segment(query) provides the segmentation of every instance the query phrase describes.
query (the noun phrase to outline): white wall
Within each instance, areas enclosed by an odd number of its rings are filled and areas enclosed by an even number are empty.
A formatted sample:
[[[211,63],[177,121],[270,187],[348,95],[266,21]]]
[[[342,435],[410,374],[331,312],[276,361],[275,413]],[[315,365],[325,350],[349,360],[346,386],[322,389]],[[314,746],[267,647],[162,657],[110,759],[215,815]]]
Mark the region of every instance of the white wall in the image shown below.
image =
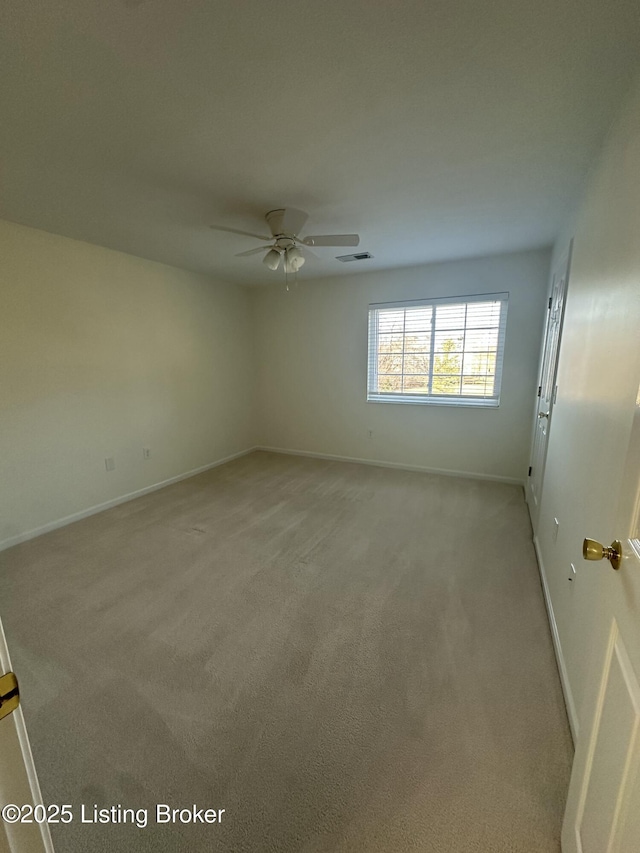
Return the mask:
[[[639,79],[609,136],[602,155],[592,171],[576,218],[572,263],[559,364],[557,404],[554,409],[536,538],[558,630],[575,730],[580,729],[585,698],[588,693],[592,658],[601,655],[609,626],[602,617],[609,584],[624,584],[624,573],[614,574],[605,563],[584,563],[581,553],[582,540],[586,535],[606,543],[623,536],[616,518],[624,455],[629,439],[639,376],[633,368],[640,338],[637,320],[640,313],[640,85]],[[564,233],[555,253],[564,249],[571,234]],[[575,579],[569,583],[571,562],[577,567]],[[554,542],[554,516],[561,522]]]
[[[253,294],[258,360],[258,440],[263,446],[379,461],[524,481],[527,469],[538,360],[548,284],[549,251],[534,251],[321,280],[302,281],[288,294],[281,282]],[[510,292],[501,404],[498,409],[478,409],[366,402],[368,304],[372,302],[493,292]]]
[[[208,464],[253,445],[253,358],[248,297],[245,289],[99,247],[0,221],[0,545],[69,515]],[[107,474],[104,457],[115,457],[116,470]],[[151,447],[152,457],[143,461],[142,446]]]

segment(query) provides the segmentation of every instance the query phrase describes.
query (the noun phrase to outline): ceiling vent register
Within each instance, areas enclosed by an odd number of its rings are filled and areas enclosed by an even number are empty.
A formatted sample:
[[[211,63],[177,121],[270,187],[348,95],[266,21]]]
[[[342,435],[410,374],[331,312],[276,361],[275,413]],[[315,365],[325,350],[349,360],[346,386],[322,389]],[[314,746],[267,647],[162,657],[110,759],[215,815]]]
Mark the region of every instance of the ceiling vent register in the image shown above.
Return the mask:
[[[337,256],[336,259],[344,263],[369,259],[373,257],[369,252],[361,252],[363,253],[358,253],[340,256]]]

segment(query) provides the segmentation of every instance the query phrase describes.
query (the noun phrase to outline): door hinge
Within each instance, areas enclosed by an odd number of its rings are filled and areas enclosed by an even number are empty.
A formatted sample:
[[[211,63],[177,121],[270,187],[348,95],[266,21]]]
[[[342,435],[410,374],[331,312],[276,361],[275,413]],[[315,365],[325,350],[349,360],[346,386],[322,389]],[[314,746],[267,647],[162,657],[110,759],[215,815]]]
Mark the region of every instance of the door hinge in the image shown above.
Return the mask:
[[[541,396],[542,386],[540,386],[542,385],[538,386],[538,390],[537,395],[539,397]]]
[[[7,716],[19,706],[19,689],[16,675],[12,671],[0,676],[0,719]]]
[[[552,306],[552,297],[549,297],[548,304],[548,309],[550,310]]]
[[[528,476],[531,476],[532,472],[532,467],[530,466],[528,470]]]

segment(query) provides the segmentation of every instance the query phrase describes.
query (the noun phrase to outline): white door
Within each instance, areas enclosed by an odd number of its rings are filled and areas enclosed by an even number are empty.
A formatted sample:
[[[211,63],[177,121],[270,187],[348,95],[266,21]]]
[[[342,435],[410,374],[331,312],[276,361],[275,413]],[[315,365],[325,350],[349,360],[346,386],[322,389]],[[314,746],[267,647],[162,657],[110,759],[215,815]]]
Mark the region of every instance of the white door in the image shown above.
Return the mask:
[[[571,243],[552,271],[552,286],[547,315],[535,414],[529,472],[527,482],[526,496],[534,532],[536,532],[547,451],[548,439],[556,389],[556,377],[565,301],[570,265]]]
[[[42,822],[41,808],[35,820],[28,807],[43,803],[41,796],[21,708],[18,707],[0,720],[0,807],[4,815],[0,818],[0,853],[54,853],[48,826]],[[0,676],[11,671],[11,664],[3,630],[0,621]],[[12,822],[15,818],[15,810],[11,805],[21,808],[21,817],[32,822]],[[9,809],[5,820],[4,810],[7,805]]]
[[[622,487],[612,535],[621,541],[622,559],[618,571],[611,568],[608,562],[585,564],[605,573],[600,616],[606,628],[604,648],[593,650],[592,663],[595,676],[585,720],[585,735],[578,739],[562,835],[564,853],[637,853],[640,849],[640,388],[639,384],[631,438],[626,454]]]

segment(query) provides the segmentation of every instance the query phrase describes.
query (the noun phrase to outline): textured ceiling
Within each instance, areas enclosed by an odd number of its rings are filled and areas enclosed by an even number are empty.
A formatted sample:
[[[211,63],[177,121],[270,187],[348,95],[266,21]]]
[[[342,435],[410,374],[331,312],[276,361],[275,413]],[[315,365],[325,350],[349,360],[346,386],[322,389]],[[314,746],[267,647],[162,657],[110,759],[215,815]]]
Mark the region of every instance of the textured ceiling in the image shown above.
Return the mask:
[[[352,250],[324,248],[300,273],[307,278],[549,245],[571,205],[640,58],[640,7],[636,0],[486,0],[294,0],[39,0],[4,0],[0,44],[0,217],[249,285],[275,280],[257,256],[235,259],[234,254],[257,244],[249,238],[210,231],[209,222],[264,233],[263,214],[274,207],[294,206],[310,212],[307,233],[357,231],[374,260],[343,266],[334,256]]]

